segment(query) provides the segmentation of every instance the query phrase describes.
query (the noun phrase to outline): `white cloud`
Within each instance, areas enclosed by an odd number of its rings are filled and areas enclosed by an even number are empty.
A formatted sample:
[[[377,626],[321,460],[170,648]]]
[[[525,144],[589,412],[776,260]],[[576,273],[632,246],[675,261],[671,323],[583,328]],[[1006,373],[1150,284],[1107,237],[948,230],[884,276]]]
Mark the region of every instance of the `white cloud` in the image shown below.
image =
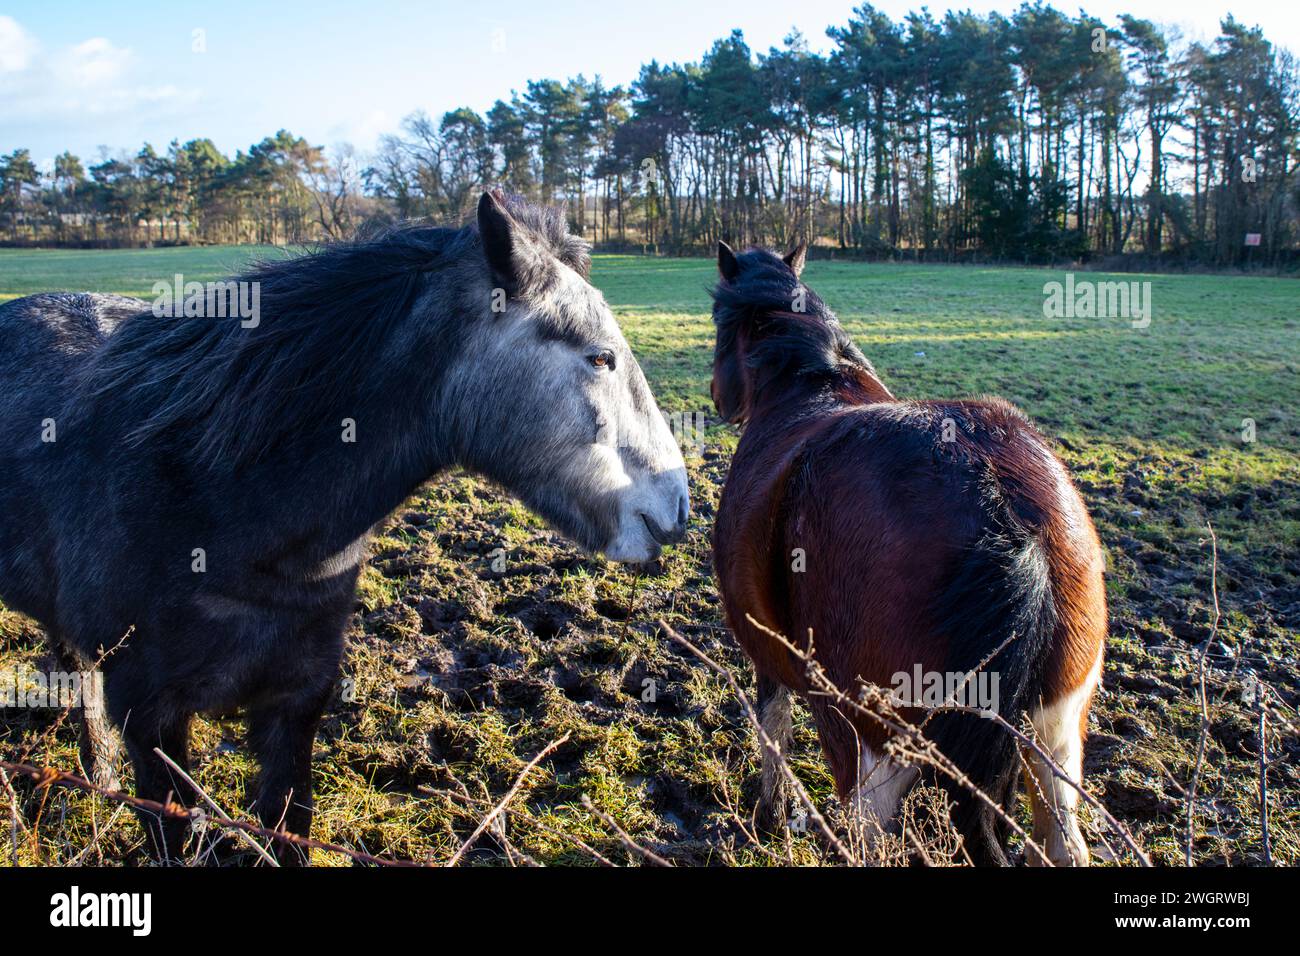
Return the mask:
[[[131,49],[116,47],[107,39],[101,37],[89,39],[72,47],[60,56],[53,66],[63,81],[72,86],[87,88],[114,84],[124,75],[133,58]]]
[[[11,17],[0,15],[0,74],[21,72],[27,68],[39,50],[39,44]]]
[[[68,46],[46,51],[12,18],[0,16],[0,120],[76,123],[104,115],[173,113],[193,106],[199,100],[199,91],[168,84],[142,84],[134,52],[103,37],[93,37]]]

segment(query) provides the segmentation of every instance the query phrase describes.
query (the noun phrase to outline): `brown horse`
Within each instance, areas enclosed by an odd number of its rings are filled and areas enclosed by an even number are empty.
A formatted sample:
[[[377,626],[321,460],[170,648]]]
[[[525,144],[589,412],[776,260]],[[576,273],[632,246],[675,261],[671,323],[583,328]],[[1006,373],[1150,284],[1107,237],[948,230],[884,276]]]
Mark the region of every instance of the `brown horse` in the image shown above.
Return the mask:
[[[1024,415],[1004,400],[906,401],[895,398],[822,301],[798,280],[806,253],[802,247],[783,259],[761,249],[738,254],[720,243],[712,397],[722,418],[745,427],[722,496],[714,533],[715,562],[729,623],[756,668],[760,716],[768,736],[784,749],[790,734],[790,690],[805,695],[841,799],[887,832],[920,772],[888,756],[889,731],[877,721],[810,691],[806,663],[745,616],[806,650],[811,635],[815,658],[835,685],[852,695],[865,683],[897,688],[903,676],[993,677],[994,701],[980,703],[1017,725],[1027,711],[1041,747],[1079,784],[1088,708],[1100,676],[1107,621],[1099,540],[1065,468]],[[929,716],[923,733],[996,803],[1010,808],[1020,765],[1017,740],[995,721],[952,707],[933,708],[913,691],[900,713],[914,724]],[[1033,805],[1033,837],[1055,864],[1087,864],[1088,852],[1075,816],[1079,794],[1028,750],[1026,786]],[[1005,827],[988,805],[946,777],[954,820],[974,861],[1005,864]],[[786,807],[776,760],[764,747],[761,816],[779,823]]]

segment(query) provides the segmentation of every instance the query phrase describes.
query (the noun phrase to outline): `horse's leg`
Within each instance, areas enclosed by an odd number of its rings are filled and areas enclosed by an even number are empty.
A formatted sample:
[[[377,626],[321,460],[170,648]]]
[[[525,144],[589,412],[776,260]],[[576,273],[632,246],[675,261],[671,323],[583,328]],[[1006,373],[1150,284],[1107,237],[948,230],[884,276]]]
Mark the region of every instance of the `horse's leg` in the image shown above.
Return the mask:
[[[83,680],[81,686],[80,731],[80,757],[83,769],[92,783],[106,790],[121,790],[121,785],[118,770],[120,755],[120,741],[106,713],[103,692],[103,673],[89,667],[78,655],[59,644],[56,651],[60,665],[65,671],[78,673],[90,681]]]
[[[93,697],[83,698],[80,731],[80,750],[82,763],[95,785],[108,790],[121,790],[121,784],[118,772],[118,764],[121,753],[121,742],[106,714],[102,698],[102,691],[96,691]]]
[[[1089,851],[1079,828],[1077,810],[1080,797],[1076,787],[1082,785],[1082,758],[1088,708],[1100,674],[1100,656],[1097,665],[1082,686],[1047,707],[1040,708],[1031,715],[1031,722],[1039,744],[1052,758],[1073,784],[1060,779],[1037,754],[1030,751],[1025,754],[1029,770],[1026,781],[1033,812],[1032,838],[1045,851],[1052,864],[1059,866],[1088,866]],[[1040,855],[1031,849],[1026,853],[1029,865],[1043,865]]]
[[[916,767],[906,766],[862,743],[857,752],[857,782],[853,789],[850,806],[862,826],[864,843],[868,850],[873,849],[884,835],[899,833],[899,811],[905,798],[920,777]]]
[[[862,846],[871,861],[884,836],[899,832],[899,811],[905,798],[921,776],[916,767],[907,766],[893,759],[881,749],[868,744],[838,706],[828,703],[825,697],[815,696],[807,699],[818,729],[819,740],[832,772],[841,802],[859,830]]]
[[[138,797],[161,803],[167,802],[169,796],[182,806],[191,797],[188,784],[153,752],[156,747],[188,774],[189,770],[189,728],[193,713],[181,711],[161,712],[157,708],[137,707],[126,712],[123,729],[123,735],[135,775],[135,789]],[[178,859],[189,830],[189,822],[183,819],[163,818],[151,811],[139,810],[139,816],[148,836],[151,849],[164,863]]]
[[[261,769],[253,796],[254,809],[264,827],[309,838],[313,814],[311,759],[318,723],[336,684],[343,648],[343,630],[351,608],[350,597],[322,610],[314,616],[296,621],[288,630],[278,635],[287,654],[277,667],[283,692],[259,700],[248,707],[248,744]],[[275,840],[273,849],[281,866],[297,866],[309,864],[309,851],[283,840]]]
[[[760,737],[761,767],[761,788],[757,811],[758,826],[771,832],[778,832],[786,823],[789,794],[786,778],[780,763],[787,759],[792,730],[792,703],[790,690],[778,682],[759,676],[757,686],[758,713],[763,733],[780,751],[775,755]]]
[[[260,771],[254,805],[263,826],[305,837],[310,836],[313,809],[311,759],[318,722],[327,702],[331,687],[324,691],[289,699],[280,698],[273,703],[250,710],[248,717],[249,745],[260,765]],[[304,865],[310,861],[307,850],[282,841],[276,841],[274,851],[282,867]]]

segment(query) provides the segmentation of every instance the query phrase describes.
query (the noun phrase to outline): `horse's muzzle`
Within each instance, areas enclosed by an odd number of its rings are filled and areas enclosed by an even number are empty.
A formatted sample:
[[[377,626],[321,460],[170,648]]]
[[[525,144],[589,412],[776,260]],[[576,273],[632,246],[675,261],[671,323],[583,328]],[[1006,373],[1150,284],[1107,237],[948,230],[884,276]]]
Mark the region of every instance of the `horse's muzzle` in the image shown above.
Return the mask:
[[[660,545],[669,545],[680,541],[685,537],[689,510],[688,499],[683,495],[679,500],[676,524],[667,529],[662,528],[649,514],[641,513],[642,518],[653,540]]]

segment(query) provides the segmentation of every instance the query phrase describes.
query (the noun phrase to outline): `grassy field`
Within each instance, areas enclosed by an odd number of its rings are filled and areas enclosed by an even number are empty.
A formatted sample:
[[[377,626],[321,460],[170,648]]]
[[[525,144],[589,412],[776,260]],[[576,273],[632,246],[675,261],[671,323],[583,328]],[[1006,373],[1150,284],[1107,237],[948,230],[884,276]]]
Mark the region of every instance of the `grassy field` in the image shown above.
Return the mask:
[[[756,742],[726,685],[656,633],[661,616],[748,681],[752,678],[720,620],[707,539],[735,435],[716,421],[708,397],[712,263],[598,256],[592,280],[605,291],[665,411],[709,414],[705,448],[689,460],[696,515],[689,539],[642,576],[582,555],[496,489],[457,473],[430,483],[402,508],[375,543],[350,632],[347,670],[357,694],[330,707],[316,747],[317,838],[370,852],[435,861],[449,858],[537,752],[567,732],[569,738],[528,780],[510,805],[504,830],[480,837],[468,862],[592,862],[593,850],[616,862],[639,862],[581,798],[656,852],[681,863],[819,862],[834,859],[811,834],[755,840],[743,825],[756,793]],[[997,393],[1022,406],[1056,442],[1096,518],[1107,554],[1112,627],[1102,695],[1093,711],[1086,784],[1162,864],[1182,860],[1184,798],[1199,735],[1196,656],[1212,633],[1213,596],[1207,522],[1218,535],[1218,594],[1224,615],[1209,647],[1210,729],[1196,817],[1195,859],[1206,864],[1262,863],[1256,718],[1243,693],[1256,679],[1269,685],[1295,720],[1300,684],[1300,287],[1294,280],[1216,276],[1085,276],[1150,282],[1154,317],[1146,330],[1121,319],[1045,319],[1043,284],[1064,274],[1039,270],[814,262],[804,278],[829,303],[896,394],[913,398]],[[257,250],[224,249],[111,252],[0,250],[0,301],[43,289],[91,289],[146,295],[157,280],[216,278]],[[19,790],[29,837],[18,849],[23,862],[145,862],[137,823],[97,797]],[[1274,720],[1268,728],[1270,828],[1274,861],[1300,864],[1300,740]],[[242,788],[253,773],[238,720],[207,720],[194,735],[196,778],[228,811],[240,812]],[[64,727],[42,740],[54,713],[0,712],[4,751],[38,740],[33,759],[75,768],[75,734]],[[40,663],[43,651],[35,624],[0,610],[0,669]],[[834,813],[830,782],[808,724],[799,722],[792,764],[822,807]],[[1100,863],[1111,859],[1099,821],[1085,809],[1086,833]],[[507,572],[493,572],[486,554],[507,547]],[[658,687],[654,701],[641,699],[647,678]]]

